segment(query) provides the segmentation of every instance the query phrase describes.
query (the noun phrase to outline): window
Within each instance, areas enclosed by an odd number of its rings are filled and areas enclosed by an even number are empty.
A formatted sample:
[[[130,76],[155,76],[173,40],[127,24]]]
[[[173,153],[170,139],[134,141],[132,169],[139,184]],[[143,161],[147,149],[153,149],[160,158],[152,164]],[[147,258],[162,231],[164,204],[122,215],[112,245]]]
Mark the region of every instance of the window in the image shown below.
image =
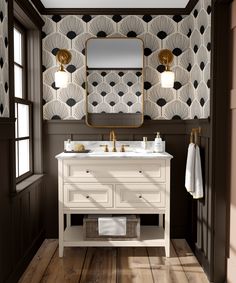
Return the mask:
[[[26,56],[27,52],[26,47],[26,32],[23,27],[19,24],[15,22],[14,29],[14,90],[15,112],[16,123],[15,126],[15,140],[16,162],[16,178],[17,182],[18,182],[32,174],[32,132],[31,128],[32,124],[32,102],[28,100],[27,89],[27,63]]]

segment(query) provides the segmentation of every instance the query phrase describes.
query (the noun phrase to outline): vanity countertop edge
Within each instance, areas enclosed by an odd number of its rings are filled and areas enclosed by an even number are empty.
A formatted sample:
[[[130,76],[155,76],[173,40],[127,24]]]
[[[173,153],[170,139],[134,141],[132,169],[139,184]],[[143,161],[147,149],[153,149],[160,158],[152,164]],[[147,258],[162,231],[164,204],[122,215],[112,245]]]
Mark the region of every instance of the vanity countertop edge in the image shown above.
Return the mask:
[[[109,160],[118,159],[171,159],[174,157],[173,156],[166,152],[160,153],[151,153],[153,152],[147,153],[134,153],[130,154],[129,152],[121,153],[114,153],[114,155],[111,153],[106,155],[106,153],[99,153],[94,152],[88,153],[67,153],[63,152],[55,156],[58,160],[75,159],[111,159]]]

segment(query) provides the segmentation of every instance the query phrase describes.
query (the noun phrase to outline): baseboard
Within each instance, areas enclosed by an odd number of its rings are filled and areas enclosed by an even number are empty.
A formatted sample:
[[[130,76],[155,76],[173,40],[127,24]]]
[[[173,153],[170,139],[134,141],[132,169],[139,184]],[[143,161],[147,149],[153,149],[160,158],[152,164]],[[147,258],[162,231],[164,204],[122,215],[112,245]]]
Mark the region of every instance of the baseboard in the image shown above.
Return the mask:
[[[204,270],[204,272],[205,272],[207,276],[209,281],[212,282],[213,282],[213,273],[210,267],[209,261],[208,260],[205,256],[202,250],[195,244],[195,253],[196,257]]]
[[[35,239],[32,244],[27,250],[24,255],[21,259],[17,264],[12,272],[10,276],[6,281],[5,283],[17,283],[23,273],[27,267],[37,251],[41,245],[45,238],[45,232],[46,231],[42,230],[41,231],[37,237]]]

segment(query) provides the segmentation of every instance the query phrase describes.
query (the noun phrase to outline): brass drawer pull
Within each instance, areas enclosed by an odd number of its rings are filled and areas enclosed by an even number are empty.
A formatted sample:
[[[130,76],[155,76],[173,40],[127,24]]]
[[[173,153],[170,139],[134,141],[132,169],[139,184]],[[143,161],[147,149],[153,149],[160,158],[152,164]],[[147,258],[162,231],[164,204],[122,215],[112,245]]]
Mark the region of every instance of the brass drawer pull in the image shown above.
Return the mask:
[[[86,170],[86,173],[90,173],[90,171],[88,170]]]
[[[143,173],[141,169],[139,172],[140,174]]]
[[[90,198],[88,194],[86,197],[88,200]]]
[[[142,195],[139,195],[140,200],[142,197]]]

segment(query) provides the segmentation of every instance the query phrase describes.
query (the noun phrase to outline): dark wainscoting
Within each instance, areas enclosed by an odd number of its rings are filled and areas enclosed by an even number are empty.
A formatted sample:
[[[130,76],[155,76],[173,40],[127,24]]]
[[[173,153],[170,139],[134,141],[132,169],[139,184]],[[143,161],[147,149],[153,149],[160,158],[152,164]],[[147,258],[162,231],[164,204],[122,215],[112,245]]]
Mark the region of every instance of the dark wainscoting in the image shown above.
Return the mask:
[[[200,248],[203,249],[205,256],[209,253],[211,243],[209,233],[212,233],[207,226],[211,225],[209,212],[210,196],[210,190],[208,173],[209,161],[210,124],[208,120],[201,120],[179,121],[175,120],[167,121],[157,121],[145,120],[143,127],[132,129],[116,129],[117,140],[142,140],[142,136],[147,136],[149,140],[154,140],[155,136],[155,132],[159,131],[166,142],[166,151],[173,155],[171,171],[171,238],[186,238],[193,249],[196,242]],[[63,151],[63,142],[69,138],[72,140],[108,140],[110,129],[105,129],[91,128],[85,125],[85,121],[57,121],[44,121],[43,133],[44,139],[44,169],[46,174],[45,203],[45,208],[47,216],[45,225],[47,238],[54,238],[58,236],[58,216],[57,193],[57,161],[54,156]],[[193,200],[184,187],[186,158],[191,128],[200,126],[202,130],[200,141],[201,145],[202,162],[204,170],[205,192],[205,198],[201,201]]]
[[[7,282],[17,282],[22,273],[26,268],[34,255],[42,243],[45,238],[44,223],[44,209],[43,205],[44,201],[44,188],[42,179],[40,179],[21,192],[16,194],[12,199],[12,214],[11,218],[12,228],[12,263],[13,269],[10,277]]]
[[[5,282],[6,278],[10,275],[12,267],[11,248],[11,201],[10,196],[12,183],[11,179],[13,172],[11,168],[12,150],[12,146],[11,141],[14,134],[14,120],[9,121],[0,119],[0,124],[0,185],[0,225],[1,229],[0,236],[0,283]]]
[[[14,135],[14,120],[6,119],[1,119],[0,122],[0,204],[0,225],[1,229],[0,236],[0,282],[17,282],[20,276],[30,261],[36,251],[41,244],[44,238],[44,226],[43,215],[44,211],[42,206],[43,202],[43,186],[42,179],[37,181],[32,185],[28,187],[23,191],[18,193],[14,193],[15,186],[14,182],[15,176],[14,155],[14,143],[13,139]]]
[[[188,134],[191,130],[191,127],[196,127],[200,126],[202,129],[200,140],[200,150],[201,156],[203,177],[204,187],[204,198],[197,201],[193,201],[192,211],[192,222],[193,224],[192,229],[192,233],[194,236],[194,241],[189,242],[192,244],[195,243],[194,246],[191,246],[209,278],[211,280],[212,276],[213,264],[213,242],[214,233],[213,235],[214,225],[212,208],[213,206],[213,190],[211,183],[210,184],[211,178],[210,174],[211,160],[212,160],[210,147],[211,143],[210,126],[207,124],[199,122],[194,125],[189,123],[186,128]]]

